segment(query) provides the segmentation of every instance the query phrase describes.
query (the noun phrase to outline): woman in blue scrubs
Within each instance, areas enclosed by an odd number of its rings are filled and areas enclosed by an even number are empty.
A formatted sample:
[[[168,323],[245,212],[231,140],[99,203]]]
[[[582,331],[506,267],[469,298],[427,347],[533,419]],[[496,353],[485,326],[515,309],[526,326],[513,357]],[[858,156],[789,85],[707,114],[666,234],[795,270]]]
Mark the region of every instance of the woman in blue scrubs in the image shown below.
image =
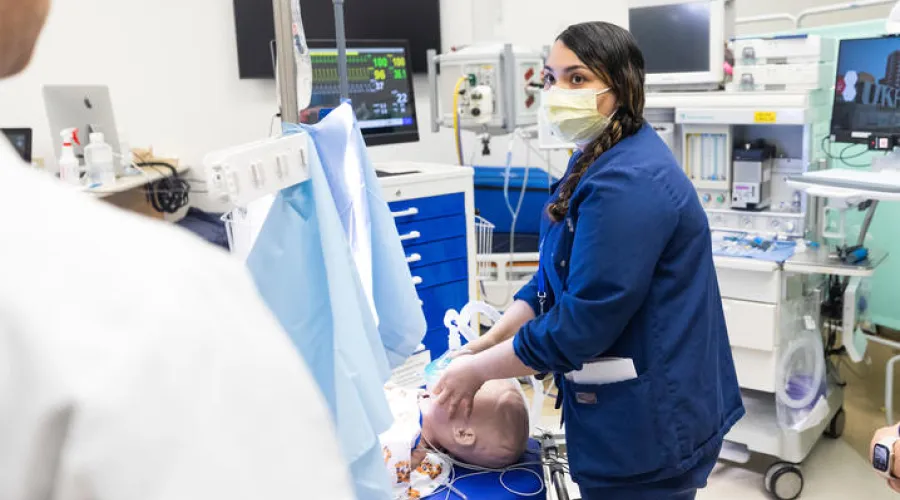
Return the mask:
[[[644,59],[631,34],[615,25],[597,22],[571,26],[555,41],[544,71],[543,110],[558,133],[579,146],[562,181],[556,185],[543,217],[539,272],[518,294],[502,320],[454,360],[434,391],[451,412],[469,415],[474,395],[485,381],[544,373],[554,373],[566,430],[570,469],[585,499],[690,499],[705,485],[720,451],[725,434],[744,414],[729,344],[714,265],[708,221],[692,185],[665,144],[644,120]]]

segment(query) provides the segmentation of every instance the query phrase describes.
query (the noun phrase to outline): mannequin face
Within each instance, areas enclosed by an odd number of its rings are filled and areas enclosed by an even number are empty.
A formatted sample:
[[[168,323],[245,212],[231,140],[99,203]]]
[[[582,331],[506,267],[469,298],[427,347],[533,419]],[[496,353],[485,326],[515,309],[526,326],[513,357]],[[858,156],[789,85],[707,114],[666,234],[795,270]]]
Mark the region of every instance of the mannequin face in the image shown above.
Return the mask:
[[[49,9],[49,0],[0,0],[0,78],[12,76],[23,70],[30,61],[35,44],[42,28]]]
[[[513,464],[521,457],[527,446],[529,427],[527,406],[518,389],[508,380],[488,381],[476,395],[471,416],[467,421],[459,417],[449,418],[447,412],[430,398],[423,398],[420,403],[423,419],[422,435],[427,442],[446,451],[450,455],[464,462],[484,467],[499,468]]]

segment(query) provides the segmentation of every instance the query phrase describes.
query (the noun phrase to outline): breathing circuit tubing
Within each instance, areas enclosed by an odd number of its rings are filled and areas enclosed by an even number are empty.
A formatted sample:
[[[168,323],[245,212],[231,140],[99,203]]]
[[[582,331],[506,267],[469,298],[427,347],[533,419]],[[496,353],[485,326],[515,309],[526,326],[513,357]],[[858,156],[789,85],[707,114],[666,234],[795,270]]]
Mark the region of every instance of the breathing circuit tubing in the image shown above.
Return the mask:
[[[437,495],[442,489],[446,489],[446,498],[449,499],[451,493],[456,493],[459,497],[466,498],[454,486],[456,482],[470,477],[494,473],[499,473],[499,482],[505,490],[519,497],[536,497],[545,491],[546,484],[542,476],[527,467],[531,465],[545,465],[543,461],[519,463],[505,468],[497,469],[476,466],[459,461],[437,449],[423,438],[427,450],[450,464],[474,470],[475,472],[457,477],[453,471],[446,482],[439,487],[432,495]],[[505,475],[517,471],[534,475],[539,485],[538,490],[531,492],[523,492],[517,491],[508,486],[504,479]],[[552,463],[560,465],[568,473],[568,462],[557,460]]]

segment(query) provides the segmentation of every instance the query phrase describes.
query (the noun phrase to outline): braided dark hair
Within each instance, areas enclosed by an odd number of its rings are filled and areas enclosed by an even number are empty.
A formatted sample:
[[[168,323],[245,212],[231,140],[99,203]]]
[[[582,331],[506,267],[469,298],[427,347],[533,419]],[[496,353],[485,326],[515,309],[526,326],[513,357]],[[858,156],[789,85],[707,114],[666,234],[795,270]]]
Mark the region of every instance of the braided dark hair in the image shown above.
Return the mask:
[[[556,39],[568,47],[589,68],[609,86],[618,103],[618,107],[606,129],[588,146],[560,187],[557,198],[548,207],[549,216],[555,221],[561,221],[568,213],[570,200],[586,170],[605,152],[622,140],[638,132],[644,124],[643,116],[645,100],[644,85],[645,79],[644,58],[633,37],[628,31],[615,25],[603,22],[589,22],[570,26]]]

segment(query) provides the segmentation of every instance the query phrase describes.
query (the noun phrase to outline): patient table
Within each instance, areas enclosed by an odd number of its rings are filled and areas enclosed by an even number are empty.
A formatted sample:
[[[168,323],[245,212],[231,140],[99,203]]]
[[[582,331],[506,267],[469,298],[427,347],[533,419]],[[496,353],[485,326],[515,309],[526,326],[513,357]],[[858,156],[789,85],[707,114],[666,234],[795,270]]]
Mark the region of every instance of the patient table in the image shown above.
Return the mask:
[[[459,466],[454,467],[454,474],[457,479],[453,485],[456,491],[443,490],[427,498],[431,500],[514,500],[523,499],[548,500],[570,500],[566,484],[566,475],[563,467],[554,465],[557,458],[561,458],[557,441],[549,434],[540,439],[531,439],[527,450],[520,462],[529,472],[522,470],[510,471],[503,476],[503,481],[509,489],[522,493],[521,495],[511,492],[501,484],[500,473],[482,473]],[[537,478],[542,478],[543,484]]]

